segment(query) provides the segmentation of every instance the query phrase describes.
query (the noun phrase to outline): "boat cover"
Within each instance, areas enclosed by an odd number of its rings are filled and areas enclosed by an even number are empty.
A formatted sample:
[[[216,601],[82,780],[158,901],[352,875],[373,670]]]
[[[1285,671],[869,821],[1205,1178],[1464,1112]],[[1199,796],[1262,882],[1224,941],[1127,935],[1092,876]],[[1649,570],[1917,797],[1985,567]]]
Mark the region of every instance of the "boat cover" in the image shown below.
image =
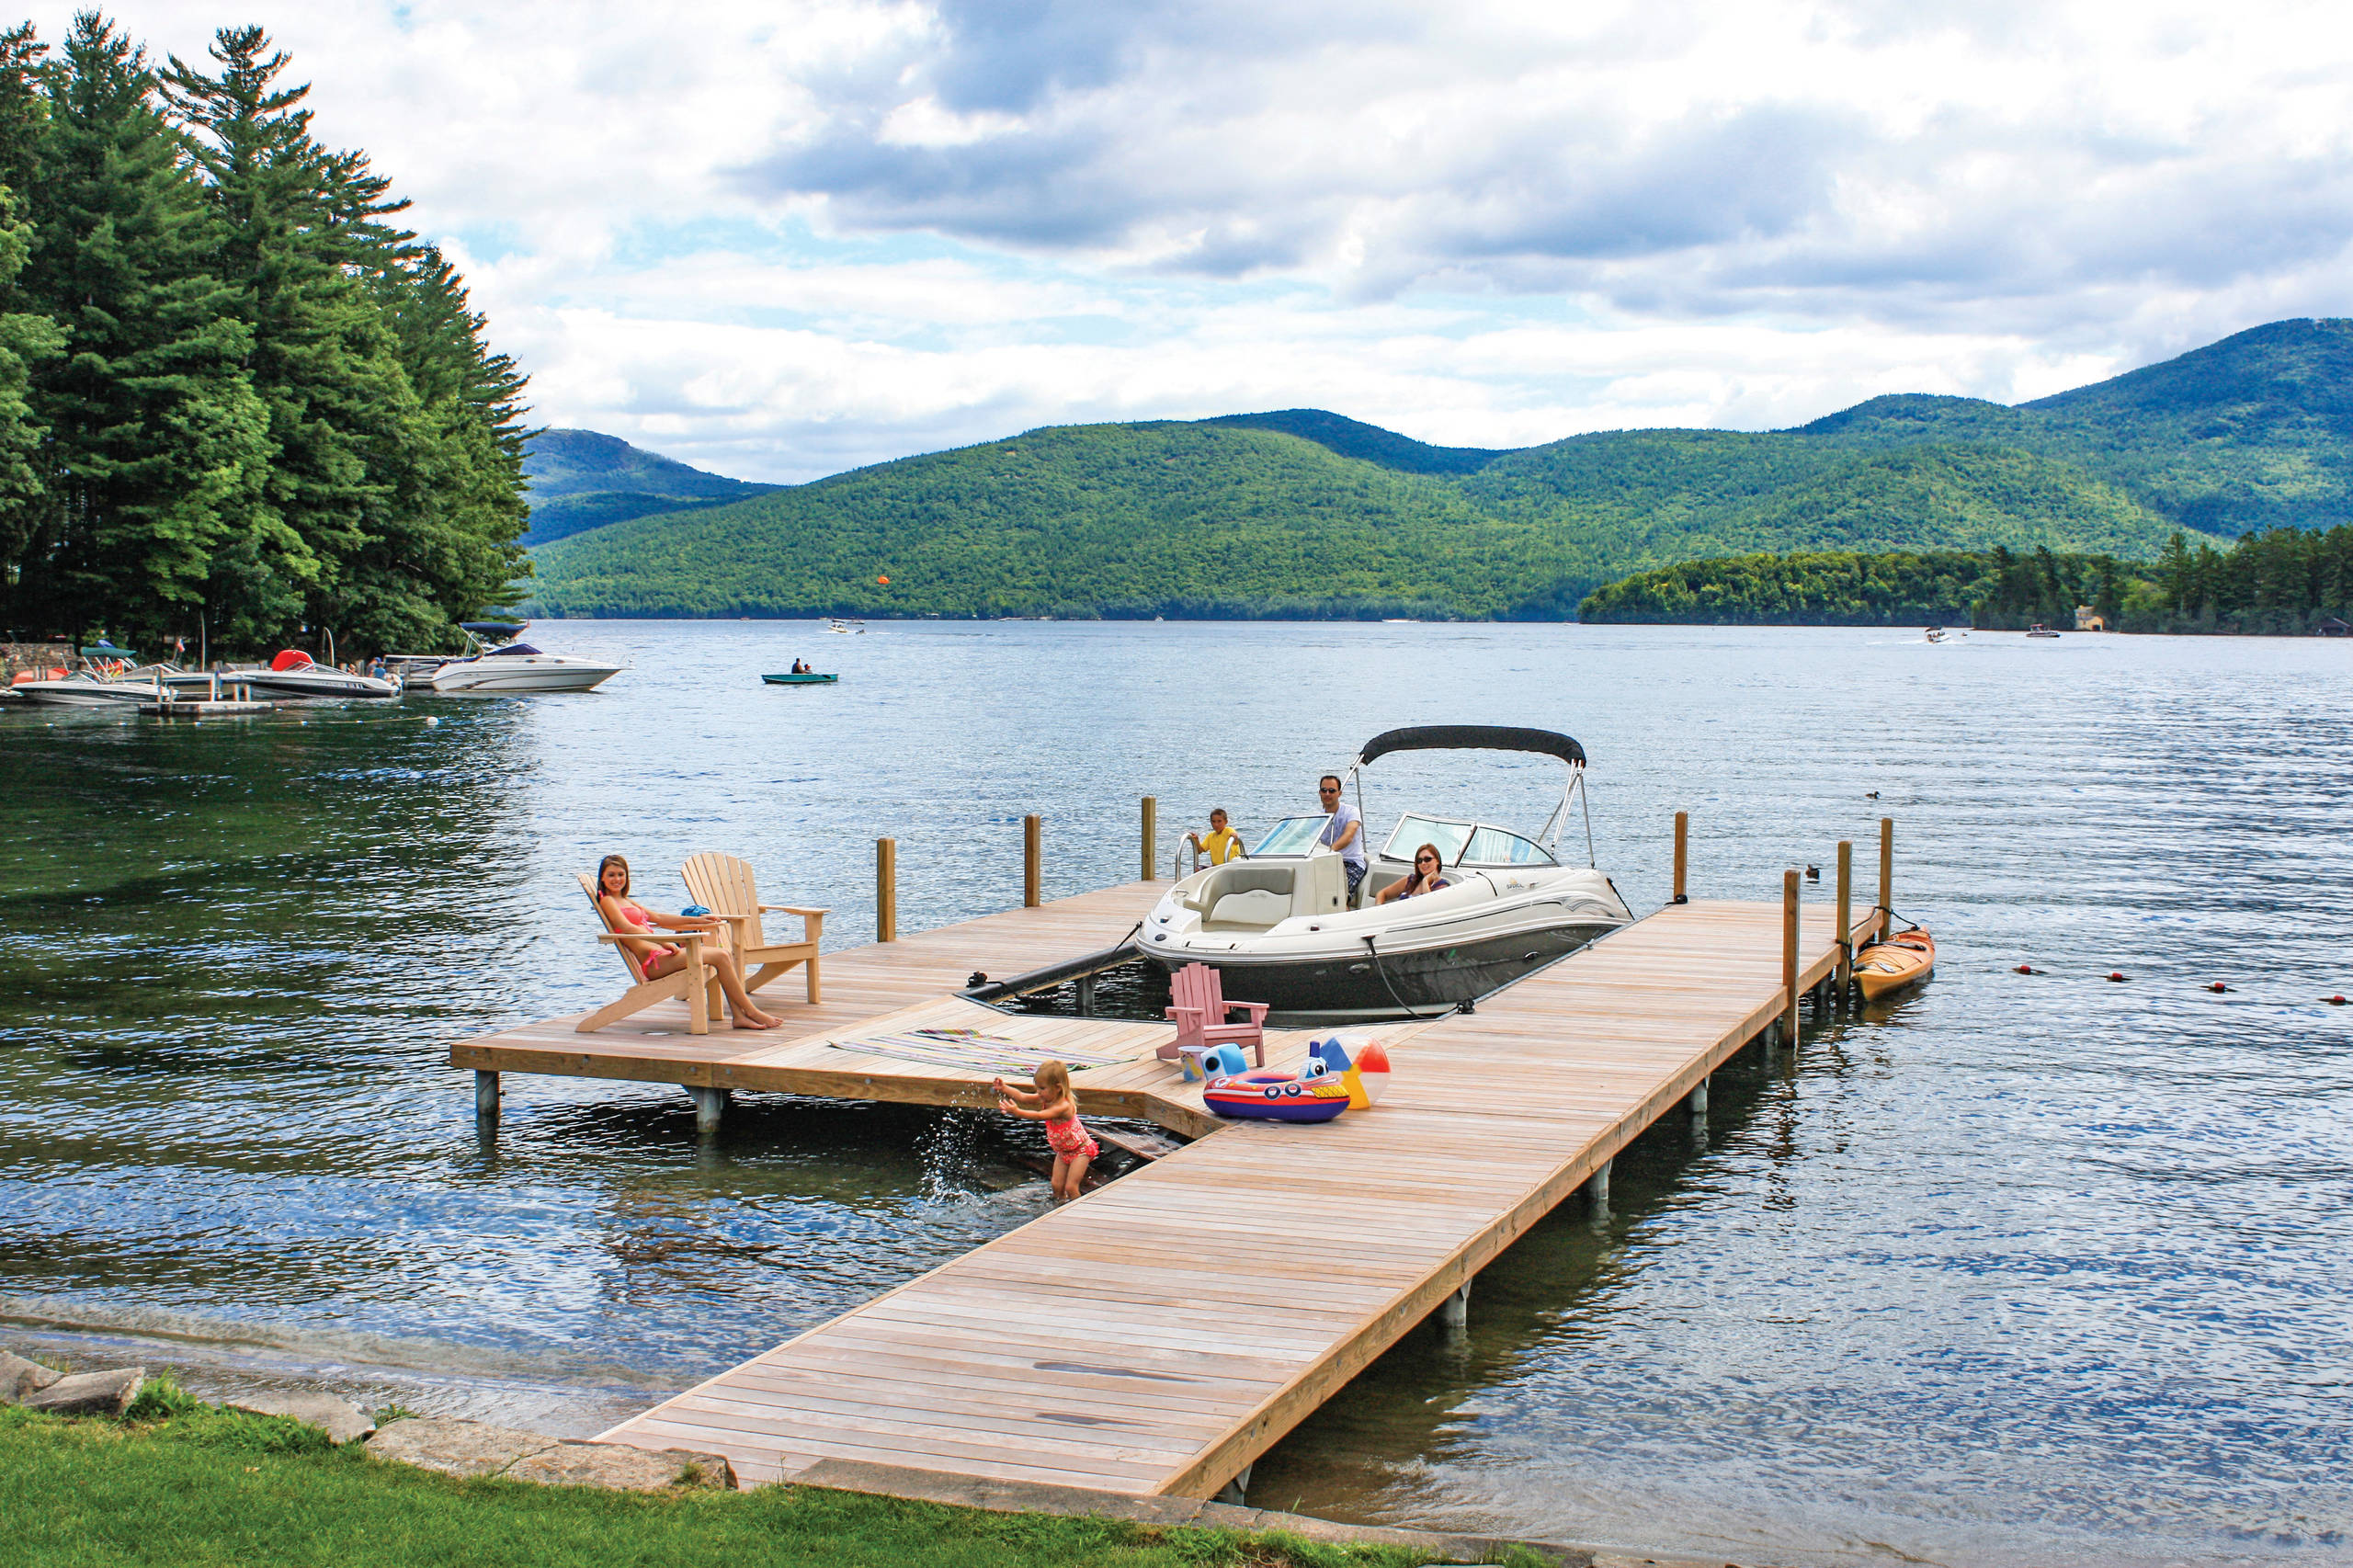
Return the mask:
[[[1564,734],[1530,728],[1475,725],[1438,725],[1399,728],[1381,733],[1367,743],[1357,757],[1359,767],[1392,752],[1427,749],[1481,749],[1531,752],[1552,756],[1573,765],[1583,766],[1586,758],[1578,742]]]
[[[268,667],[272,672],[282,672],[310,665],[315,662],[311,654],[300,650],[288,649],[282,651],[274,657]]]

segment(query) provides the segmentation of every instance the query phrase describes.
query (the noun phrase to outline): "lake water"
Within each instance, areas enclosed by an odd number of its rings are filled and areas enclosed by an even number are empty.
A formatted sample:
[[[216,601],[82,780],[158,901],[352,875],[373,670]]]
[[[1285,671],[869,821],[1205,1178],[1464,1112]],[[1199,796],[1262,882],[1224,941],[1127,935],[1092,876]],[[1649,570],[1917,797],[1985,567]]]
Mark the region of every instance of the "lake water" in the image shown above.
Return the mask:
[[[0,1343],[94,1361],[133,1352],[202,1386],[321,1376],[366,1398],[588,1431],[1034,1217],[1044,1190],[1008,1164],[1029,1133],[977,1115],[753,1097],[704,1148],[675,1087],[517,1078],[497,1136],[479,1138],[449,1040],[603,1000],[618,971],[587,936],[574,872],[619,849],[659,907],[685,902],[674,868],[704,847],[745,854],[772,896],[833,906],[829,947],[870,940],[872,839],[899,839],[902,925],[939,925],[1018,902],[1022,813],[1045,814],[1050,895],[1133,877],[1138,795],[1160,798],[1164,840],[1222,804],[1247,829],[1312,807],[1314,777],[1392,724],[1481,721],[1565,729],[1590,751],[1597,856],[1639,913],[1666,896],[1672,812],[1692,812],[1695,895],[1772,898],[1787,865],[1831,864],[1835,841],[1898,819],[1897,908],[1938,934],[1938,979],[1889,1009],[1811,1031],[1794,1070],[1727,1069],[1701,1137],[1673,1118],[1619,1160],[1606,1230],[1570,1204],[1480,1277],[1465,1340],[1417,1330],[1257,1465],[1251,1501],[1324,1515],[1810,1563],[2342,1562],[2352,1552],[2353,1012],[2320,999],[2353,988],[2353,648],[2317,641],[1976,637],[1938,648],[1893,632],[1531,626],[878,623],[856,638],[798,623],[543,623],[542,647],[626,657],[634,667],[586,698],[412,700],[189,725],[74,713],[0,712]],[[1543,759],[1402,756],[1375,766],[1366,797],[1378,831],[1408,804],[1540,823],[1560,778]],[[798,653],[844,676],[835,688],[763,688]]]

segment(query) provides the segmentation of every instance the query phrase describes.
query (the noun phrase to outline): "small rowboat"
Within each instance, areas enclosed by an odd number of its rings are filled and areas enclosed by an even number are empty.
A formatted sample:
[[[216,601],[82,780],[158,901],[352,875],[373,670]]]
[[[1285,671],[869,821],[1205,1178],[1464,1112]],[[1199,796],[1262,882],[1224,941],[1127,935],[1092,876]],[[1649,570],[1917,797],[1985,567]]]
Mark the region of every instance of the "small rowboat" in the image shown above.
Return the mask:
[[[1915,928],[1859,949],[1855,958],[1855,976],[1866,1000],[1872,1000],[1931,976],[1935,960],[1935,944],[1928,930]]]
[[[835,683],[839,678],[836,673],[804,672],[801,673],[780,673],[766,674],[762,676],[763,683],[779,685],[805,685]]]

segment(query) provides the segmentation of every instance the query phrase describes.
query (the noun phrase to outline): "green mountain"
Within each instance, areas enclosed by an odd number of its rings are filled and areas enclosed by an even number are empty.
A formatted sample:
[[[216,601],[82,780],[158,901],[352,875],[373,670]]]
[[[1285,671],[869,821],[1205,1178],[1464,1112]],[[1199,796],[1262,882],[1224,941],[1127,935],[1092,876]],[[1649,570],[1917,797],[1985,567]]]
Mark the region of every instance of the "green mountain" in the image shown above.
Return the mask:
[[[1437,447],[1322,411],[1294,410],[1185,422],[1050,427],[958,450],[910,458],[709,507],[591,526],[537,551],[536,611],[565,615],[1569,616],[1594,586],[1653,566],[1757,551],[2038,550],[2149,560],[2179,526],[2223,534],[2353,517],[2353,426],[2346,419],[2353,322],[2280,322],[2112,381],[2016,408],[1961,398],[1882,397],[1795,430],[1759,434],[1689,430],[1614,431],[1518,450]]]
[[[722,477],[644,450],[617,437],[581,429],[550,429],[538,432],[527,443],[523,467],[532,512],[523,544],[536,545],[596,528],[644,516],[728,504],[781,487]]]

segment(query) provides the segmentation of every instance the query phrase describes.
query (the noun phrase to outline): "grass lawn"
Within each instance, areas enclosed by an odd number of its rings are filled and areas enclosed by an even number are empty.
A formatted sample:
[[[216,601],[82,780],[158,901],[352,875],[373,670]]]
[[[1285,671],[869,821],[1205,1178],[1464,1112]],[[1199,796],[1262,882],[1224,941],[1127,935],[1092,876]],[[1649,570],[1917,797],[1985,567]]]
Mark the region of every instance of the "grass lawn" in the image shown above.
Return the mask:
[[[737,1493],[701,1489],[653,1496],[494,1480],[465,1481],[366,1458],[357,1444],[335,1450],[312,1427],[198,1404],[166,1385],[143,1396],[130,1420],[56,1418],[0,1407],[0,1565],[168,1564],[173,1568],[349,1565],[547,1564],[596,1568],[676,1563],[896,1568],[1152,1568],[1199,1565],[1403,1568],[1427,1559],[1393,1550],[1332,1546],[1208,1529],[1148,1528],[1118,1521],[994,1513],[784,1485]]]

